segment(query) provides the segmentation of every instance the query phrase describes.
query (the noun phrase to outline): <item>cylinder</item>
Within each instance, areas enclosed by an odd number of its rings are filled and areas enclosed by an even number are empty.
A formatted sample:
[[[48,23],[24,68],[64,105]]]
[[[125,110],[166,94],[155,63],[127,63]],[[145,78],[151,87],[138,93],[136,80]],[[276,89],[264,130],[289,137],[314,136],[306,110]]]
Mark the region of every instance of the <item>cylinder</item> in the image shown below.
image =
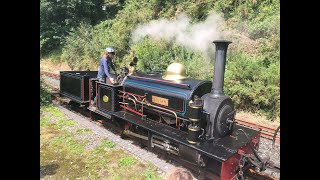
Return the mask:
[[[191,144],[197,144],[195,143],[199,142],[199,137],[201,134],[201,128],[196,126],[193,126],[191,123],[188,127],[188,132],[187,141]]]
[[[196,96],[194,97],[194,101],[191,100],[189,103],[188,113],[188,117],[190,121],[190,122],[195,123],[199,123],[201,121],[203,108],[203,100],[202,100]]]
[[[200,122],[201,120],[202,110],[202,106],[203,108],[202,104],[189,104],[189,113],[188,117],[191,123],[192,122]]]

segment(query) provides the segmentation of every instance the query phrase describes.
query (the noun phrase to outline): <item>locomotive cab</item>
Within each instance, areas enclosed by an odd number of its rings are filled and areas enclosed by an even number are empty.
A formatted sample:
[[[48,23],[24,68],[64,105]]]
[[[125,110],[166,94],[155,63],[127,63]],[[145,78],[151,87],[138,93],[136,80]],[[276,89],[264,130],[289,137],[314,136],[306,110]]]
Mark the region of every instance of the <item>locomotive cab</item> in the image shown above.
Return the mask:
[[[108,84],[101,82],[96,81],[97,96],[97,109],[108,114],[110,114],[121,110],[119,103],[121,102],[121,99],[119,97],[119,90],[123,89],[121,85],[116,85]]]

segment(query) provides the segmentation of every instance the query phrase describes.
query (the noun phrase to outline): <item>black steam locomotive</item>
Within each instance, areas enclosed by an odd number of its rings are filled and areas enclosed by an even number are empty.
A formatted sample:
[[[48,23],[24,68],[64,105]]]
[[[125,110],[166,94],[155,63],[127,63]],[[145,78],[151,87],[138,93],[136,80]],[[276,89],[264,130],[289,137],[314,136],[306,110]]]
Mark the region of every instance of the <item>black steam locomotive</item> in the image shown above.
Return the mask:
[[[156,72],[144,73],[135,72],[129,75],[125,73],[124,80],[117,85],[106,84],[96,80],[97,71],[60,71],[60,94],[83,106],[88,107],[89,111],[100,115],[120,124],[124,135],[140,139],[151,150],[164,152],[172,158],[182,162],[193,169],[200,172],[200,177],[227,179],[236,179],[241,176],[246,167],[258,166],[263,170],[266,163],[256,153],[260,138],[259,132],[235,124],[235,116],[236,112],[232,100],[224,95],[223,88],[227,48],[230,41],[214,41],[216,51],[213,82],[186,78],[185,69],[180,63],[172,63],[164,74]],[[91,103],[95,96],[97,96],[97,108],[92,108]]]

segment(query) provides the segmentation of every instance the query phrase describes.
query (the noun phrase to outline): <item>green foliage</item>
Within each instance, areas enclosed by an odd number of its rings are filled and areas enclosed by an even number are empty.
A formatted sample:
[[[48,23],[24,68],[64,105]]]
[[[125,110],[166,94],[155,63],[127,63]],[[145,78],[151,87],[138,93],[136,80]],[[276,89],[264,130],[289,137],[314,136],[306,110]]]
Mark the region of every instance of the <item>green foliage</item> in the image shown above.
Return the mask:
[[[148,169],[144,172],[145,179],[148,180],[152,180],[156,179],[156,177],[153,171],[152,171]]]
[[[59,119],[67,119],[64,115],[60,116],[59,110],[53,106],[48,107],[41,107],[40,112],[40,153],[41,157],[40,158],[41,172],[45,172],[51,169],[49,165],[53,164],[60,169],[49,176],[53,179],[140,179],[145,179],[145,174],[146,166],[138,161],[122,150],[116,147],[114,143],[104,138],[98,146],[94,147],[94,149],[88,148],[87,143],[82,140],[87,139],[94,135],[86,129],[76,127],[63,130],[54,128],[60,122]],[[155,168],[148,164],[148,175],[157,179],[159,179]],[[85,131],[90,134],[79,134],[77,133]]]
[[[279,89],[280,83],[279,78],[279,64],[273,64],[269,66],[264,66],[263,62],[263,58],[246,56],[245,54],[239,53],[232,53],[228,58],[228,62],[226,70],[225,83],[225,93],[232,98],[235,103],[237,109],[243,109],[247,111],[259,112],[266,114],[270,118],[274,120],[279,114],[280,93]]]
[[[213,6],[214,5],[213,0],[196,0],[198,1],[190,0],[186,0],[170,1],[166,1],[156,0],[156,5],[154,11],[154,19],[161,18],[167,18],[172,19],[177,16],[182,12],[185,12],[191,19],[194,22],[200,21],[205,19],[210,11],[212,10]]]
[[[44,83],[42,78],[40,78],[40,106],[47,106],[51,104],[51,96],[48,90],[48,89]]]
[[[132,48],[138,55],[139,60],[136,68],[143,72],[156,71],[164,71],[169,63],[173,62],[173,61],[172,57],[169,57],[168,54],[170,51],[164,41],[160,41],[154,42],[154,41],[147,38],[145,40],[141,41],[133,46]]]
[[[144,176],[146,180],[159,180],[162,178],[160,177],[159,176],[159,175],[155,173],[157,169],[152,163],[148,162],[147,167],[147,168],[144,173]]]
[[[95,42],[92,41],[93,37],[93,33],[92,26],[91,26],[87,24],[81,24],[75,31],[70,33],[70,34],[66,39],[66,44],[63,49],[62,57],[67,63],[69,67],[73,70],[88,70],[92,64],[99,65],[95,62],[97,58],[92,56],[97,56],[98,52],[100,51],[96,49]]]
[[[213,0],[198,0],[196,1],[192,0],[188,0],[186,1],[182,1],[181,4],[178,4],[176,14],[177,16],[181,10],[182,13],[182,11],[186,13],[190,17],[193,22],[197,22],[200,21],[205,20],[207,16],[212,10],[214,6]]]
[[[73,126],[77,124],[78,123],[74,121],[69,119],[62,119],[58,120],[58,123],[54,126],[56,129],[60,129],[66,126]]]
[[[92,132],[92,130],[87,128],[80,128],[75,131],[79,134],[86,134]]]
[[[50,39],[48,38],[42,38],[42,36],[40,36],[40,52],[41,52],[43,45]]]
[[[100,57],[104,51],[105,47],[111,45],[116,48],[116,55],[114,61],[115,65],[118,66],[122,63],[122,60],[126,54],[130,51],[129,43],[130,39],[130,33],[133,28],[140,23],[149,21],[152,11],[147,7],[151,7],[151,5],[148,1],[144,2],[130,1],[126,1],[126,5],[124,9],[120,10],[114,20],[107,20],[102,22],[93,28],[91,25],[86,24],[82,24],[66,38],[66,42],[64,48],[62,58],[65,59],[68,64],[72,69],[83,70],[96,70],[98,66]],[[140,7],[141,13],[140,11],[136,11],[137,7]],[[144,5],[141,7],[139,6]]]
[[[101,145],[99,145],[103,148],[109,148],[110,149],[116,146],[112,141],[105,139],[101,142]]]
[[[48,106],[43,108],[42,107],[43,111],[48,112],[51,116],[58,117],[63,117],[64,115],[64,113],[60,111],[60,110],[53,106]]]
[[[204,58],[200,55],[198,54],[196,54],[185,60],[181,63],[184,64],[187,70],[187,73],[188,77],[195,79],[208,80],[212,81],[213,74],[213,70],[214,68],[213,63],[208,60]]]
[[[270,38],[266,39],[265,38],[261,38],[259,42],[259,54],[264,57],[264,65],[268,66],[275,63],[279,64],[280,62],[280,39],[278,35],[276,33],[275,35],[271,35]],[[279,77],[278,78],[279,80]]]
[[[57,147],[57,146],[61,148],[62,150],[66,150],[72,153],[73,154],[79,155],[83,153],[85,150],[85,145],[77,143],[77,142],[74,136],[73,136],[69,133],[67,134],[63,134],[62,136],[54,137],[52,140],[50,145],[53,147]]]
[[[130,157],[124,157],[119,160],[119,163],[120,167],[127,167],[135,163],[136,161],[134,158],[129,156]]]
[[[63,62],[63,59],[61,58],[62,52],[62,48],[60,47],[57,48],[49,52],[45,55],[43,55],[41,60],[47,59],[51,59],[49,60],[54,64],[58,65],[58,64]]]
[[[51,49],[47,46],[55,46],[52,36],[59,37],[59,43],[63,42],[64,46],[62,55],[62,59],[66,61],[73,70],[97,70],[100,58],[106,46],[113,45],[116,49],[116,55],[114,61],[117,67],[128,64],[131,60],[133,50],[139,59],[137,69],[143,72],[152,71],[164,72],[168,65],[173,62],[180,62],[186,66],[188,77],[197,79],[212,80],[214,64],[205,59],[202,54],[163,40],[154,40],[147,37],[136,44],[130,43],[131,33],[137,25],[161,18],[174,19],[183,11],[190,17],[192,23],[204,20],[211,12],[223,13],[228,28],[234,29],[241,33],[242,37],[231,41],[245,43],[234,43],[228,52],[228,58],[226,70],[225,89],[226,93],[234,99],[238,110],[245,110],[257,112],[267,115],[272,119],[279,117],[280,105],[280,74],[279,70],[280,60],[280,0],[269,0],[265,1],[257,0],[248,1],[222,0],[201,0],[197,1],[191,0],[164,1],[158,0],[146,0],[138,1],[132,0],[122,1],[110,0],[104,1],[106,12],[105,17],[95,23],[90,22],[85,11],[82,17],[78,16],[76,12],[80,6],[75,6],[77,0],[72,0],[59,4],[46,0],[42,0],[41,5],[41,38],[40,49]],[[68,23],[57,21],[59,13],[68,18]],[[241,40],[243,35],[248,37]],[[67,33],[67,38],[62,42]],[[88,0],[86,4],[90,7]]]
[[[258,43],[257,48],[258,46],[257,52],[251,56],[241,52],[235,52],[230,56],[228,57],[229,61],[226,70],[225,91],[235,100],[237,108],[243,110],[258,112],[268,116],[270,119],[274,120],[280,116],[280,69],[280,0],[271,0],[263,1],[259,0],[247,1],[219,0],[215,2],[214,9],[219,12],[223,12],[229,26],[236,29],[244,34],[248,34],[250,38]],[[238,46],[236,43],[234,46]]]
[[[95,148],[93,152],[93,154],[101,154],[105,153],[105,152],[113,149],[113,148],[117,145],[112,142],[112,141],[105,139],[103,139],[100,144],[100,145]]]
[[[52,123],[49,122],[49,118],[43,117],[41,117],[40,120],[40,128],[43,128],[48,126]]]
[[[91,25],[95,25],[99,23],[106,18],[110,18],[114,17],[118,10],[122,8],[122,1],[108,0],[109,1],[101,0],[62,0],[58,1],[46,0],[40,0],[40,41],[42,41],[41,50],[41,54],[45,54],[63,45],[64,39],[72,29],[78,27],[80,23],[86,23]]]
[[[148,22],[151,20],[153,12],[152,10],[154,5],[153,3],[147,0],[138,1],[132,0],[127,0],[123,9],[119,11],[115,18],[106,40],[110,44],[111,44],[117,48],[116,56],[118,57],[120,62],[124,56],[130,52],[130,45],[129,47],[130,42],[131,32],[138,24]]]
[[[263,1],[259,0],[245,1],[223,0],[218,0],[215,4],[214,9],[219,12],[223,12],[225,17],[228,21],[231,26],[245,33],[249,34],[251,38],[256,39],[269,37],[273,34],[279,35],[280,31],[280,0],[270,1]]]

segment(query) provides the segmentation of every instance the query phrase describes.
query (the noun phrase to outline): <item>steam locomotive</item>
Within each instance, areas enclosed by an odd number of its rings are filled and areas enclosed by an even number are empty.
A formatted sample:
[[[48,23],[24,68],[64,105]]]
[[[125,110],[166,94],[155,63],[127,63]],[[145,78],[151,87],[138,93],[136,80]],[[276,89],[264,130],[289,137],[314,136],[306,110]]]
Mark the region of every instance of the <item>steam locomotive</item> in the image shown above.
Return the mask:
[[[232,100],[224,94],[223,87],[227,48],[231,42],[223,40],[213,41],[216,47],[215,61],[213,81],[209,81],[186,78],[186,70],[183,65],[176,63],[169,65],[165,73],[154,72],[146,73],[135,72],[129,75],[125,68],[122,72],[122,83],[110,85],[96,80],[97,71],[60,71],[60,95],[66,97],[80,105],[86,107],[91,113],[100,115],[118,124],[123,130],[123,134],[140,140],[151,150],[162,152],[174,159],[199,172],[199,179],[217,179],[228,180],[243,177],[244,170],[250,167],[257,167],[264,171],[267,162],[262,160],[257,153],[260,137],[260,132],[235,124],[235,116],[236,112]],[[97,96],[97,109],[91,106],[93,98]]]

